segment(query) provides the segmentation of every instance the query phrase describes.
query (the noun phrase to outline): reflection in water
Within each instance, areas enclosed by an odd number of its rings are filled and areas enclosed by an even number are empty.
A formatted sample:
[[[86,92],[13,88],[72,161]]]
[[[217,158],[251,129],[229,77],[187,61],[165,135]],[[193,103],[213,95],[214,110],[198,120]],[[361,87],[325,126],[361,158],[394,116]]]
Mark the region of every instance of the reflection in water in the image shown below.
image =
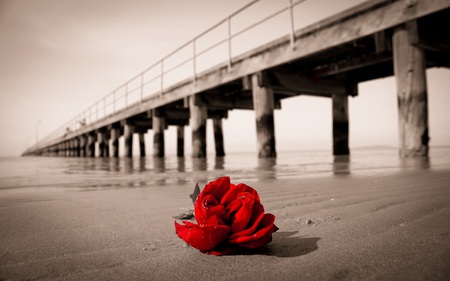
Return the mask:
[[[124,165],[124,172],[128,174],[134,173],[133,172],[133,158],[125,158],[123,159]]]
[[[110,169],[108,170],[113,171],[117,172],[120,171],[120,159],[118,158],[107,158],[104,160],[109,160],[110,165]]]
[[[262,181],[263,180],[276,179],[276,169],[275,169],[277,162],[276,158],[258,158],[258,164],[256,168],[256,173],[257,179]]]
[[[163,157],[153,157],[153,166],[154,172],[159,173],[164,173],[166,169],[165,160],[167,160]]]
[[[333,163],[333,173],[336,175],[349,175],[351,174],[350,169],[350,155],[336,155],[338,156],[334,156]]]
[[[356,175],[380,169],[389,169],[394,172],[400,169],[432,169],[436,167],[450,166],[450,148],[434,149],[429,157],[399,159],[397,149],[355,150],[351,156],[338,156],[332,157],[330,151],[308,151],[279,153],[278,158],[259,158],[253,153],[231,153],[224,157],[216,157],[212,155],[205,159],[169,155],[164,158],[142,157],[126,158],[122,157],[90,158],[38,158],[0,159],[4,175],[0,182],[0,186],[15,186],[19,184],[26,185],[29,181],[34,185],[50,186],[61,185],[62,187],[97,188],[146,187],[158,185],[195,185],[195,181],[202,184],[225,175],[230,176],[234,182],[245,182],[249,179],[262,181],[294,176],[311,175],[330,175],[343,176]],[[15,174],[14,179],[10,174]]]
[[[142,172],[146,170],[146,159],[148,158],[144,157],[138,158],[139,160],[139,172]]]
[[[207,159],[205,158],[192,158],[192,163],[193,171],[206,171],[207,169]]]
[[[400,167],[404,169],[411,168],[429,169],[431,165],[430,160],[428,156],[423,156],[425,157],[413,157],[400,159]]]
[[[180,172],[184,172],[186,171],[185,158],[186,157],[177,157],[177,171]]]
[[[215,157],[215,162],[214,169],[217,170],[223,170],[224,168],[225,161],[225,157]]]

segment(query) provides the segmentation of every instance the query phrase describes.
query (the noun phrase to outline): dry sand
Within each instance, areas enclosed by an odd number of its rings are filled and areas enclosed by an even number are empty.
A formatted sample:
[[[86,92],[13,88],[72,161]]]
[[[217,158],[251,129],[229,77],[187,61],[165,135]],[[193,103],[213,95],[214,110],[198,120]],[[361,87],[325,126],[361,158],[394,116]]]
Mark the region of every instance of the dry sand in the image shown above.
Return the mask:
[[[25,188],[0,191],[0,280],[46,279],[77,280],[450,280],[450,169],[417,169],[389,170],[347,175],[329,175],[246,182],[258,190],[267,211],[277,215],[276,223],[279,228],[272,243],[258,251],[219,257],[205,255],[187,246],[175,235],[172,216],[192,207],[189,196],[194,186],[188,185],[111,189],[41,189]]]

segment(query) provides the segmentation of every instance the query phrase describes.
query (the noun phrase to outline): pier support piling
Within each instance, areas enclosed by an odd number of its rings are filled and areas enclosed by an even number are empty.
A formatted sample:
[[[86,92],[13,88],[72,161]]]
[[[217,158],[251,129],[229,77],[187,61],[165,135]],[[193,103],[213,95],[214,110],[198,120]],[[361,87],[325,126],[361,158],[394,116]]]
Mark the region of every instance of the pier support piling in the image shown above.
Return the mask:
[[[74,148],[74,157],[80,157],[80,142],[78,138],[74,138],[73,140]]]
[[[165,121],[164,117],[159,116],[157,110],[154,110],[153,113],[152,121],[153,135],[153,156],[162,158],[165,154],[165,144],[164,135],[165,125]]]
[[[79,138],[80,146],[80,157],[86,157],[86,146],[87,140],[85,135],[81,135]]]
[[[223,129],[222,122],[222,118],[218,117],[212,118],[213,122],[214,136],[215,143],[216,157],[221,157],[225,156],[224,146]]]
[[[140,157],[144,157],[146,156],[145,147],[145,141],[144,132],[139,132],[139,143],[140,153]]]
[[[207,107],[202,105],[196,105],[195,101],[196,97],[192,95],[189,100],[190,116],[190,122],[192,130],[192,158],[206,158],[206,134],[207,112]]]
[[[261,158],[267,158],[276,157],[275,137],[274,120],[273,112],[274,108],[274,96],[272,88],[264,87],[262,84],[261,73],[256,74],[252,75],[252,85],[253,103],[256,119],[257,140],[258,146],[258,156]]]
[[[348,96],[344,95],[332,95],[332,100],[333,132],[333,155],[349,155],[349,126],[348,103]]]
[[[87,157],[95,157],[95,144],[96,140],[95,139],[95,135],[93,133],[89,133],[87,136]]]
[[[135,127],[131,124],[124,124],[124,132],[125,150],[125,157],[132,157],[133,155],[133,136],[135,129]]]
[[[177,156],[180,157],[184,157],[184,126],[180,126],[182,125],[178,126],[177,127]]]
[[[99,157],[106,157],[107,145],[105,134],[104,132],[97,132],[97,140],[99,151]]]
[[[111,157],[113,157],[117,158],[119,155],[119,145],[120,129],[114,127],[110,129],[111,143]]]
[[[401,158],[412,157],[427,156],[429,139],[428,130],[428,111],[427,94],[426,69],[426,63],[424,51],[418,47],[413,45],[413,41],[417,40],[418,36],[416,22],[411,22],[404,26],[396,28],[393,35],[393,46],[394,66],[397,88],[398,112],[399,136],[399,154]]]

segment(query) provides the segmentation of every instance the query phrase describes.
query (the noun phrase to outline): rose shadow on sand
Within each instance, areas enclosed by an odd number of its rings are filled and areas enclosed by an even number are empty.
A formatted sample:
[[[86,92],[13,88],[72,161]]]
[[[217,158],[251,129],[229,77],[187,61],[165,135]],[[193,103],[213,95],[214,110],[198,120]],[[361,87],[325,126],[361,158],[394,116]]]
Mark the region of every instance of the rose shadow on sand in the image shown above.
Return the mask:
[[[281,257],[297,257],[308,254],[318,249],[317,242],[321,239],[317,237],[301,237],[293,236],[299,232],[295,231],[288,232],[277,232],[273,234],[273,239],[271,243],[261,248],[255,249],[242,249],[235,253],[235,255],[263,255]]]

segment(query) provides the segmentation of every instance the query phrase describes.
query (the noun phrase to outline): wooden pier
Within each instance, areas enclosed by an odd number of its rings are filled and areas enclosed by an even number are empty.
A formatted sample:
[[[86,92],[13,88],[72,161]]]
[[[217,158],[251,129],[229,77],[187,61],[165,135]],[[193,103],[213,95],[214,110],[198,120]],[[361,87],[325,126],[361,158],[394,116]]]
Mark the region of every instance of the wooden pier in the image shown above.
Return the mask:
[[[35,155],[77,157],[119,157],[119,137],[123,136],[125,141],[125,157],[133,156],[133,134],[139,134],[140,155],[145,156],[144,134],[149,130],[153,130],[153,157],[165,157],[164,131],[170,126],[177,126],[177,156],[184,156],[184,142],[185,126],[190,125],[192,132],[192,157],[199,158],[206,157],[206,119],[213,119],[216,156],[225,156],[224,143],[226,139],[222,127],[222,119],[227,118],[229,109],[246,109],[255,111],[258,157],[276,157],[276,140],[274,124],[274,110],[281,109],[281,100],[298,95],[311,95],[332,98],[333,134],[333,154],[338,155],[350,154],[349,133],[348,96],[358,96],[357,84],[369,80],[395,75],[397,86],[400,157],[427,156],[429,143],[426,69],[433,67],[450,67],[450,36],[446,27],[450,26],[450,0],[371,0],[307,27],[297,30],[243,54],[233,57],[229,56],[227,61],[201,72],[196,72],[196,40],[192,40],[193,54],[192,60],[193,76],[169,86],[164,86],[164,58],[157,67],[161,68],[161,89],[145,99],[142,94],[145,83],[145,71],[123,85],[125,107],[115,109],[116,92],[113,93],[114,103],[112,112],[94,120],[77,119],[26,151],[23,155]],[[141,97],[137,102],[128,104],[129,87],[134,81],[140,81]],[[284,11],[288,13],[302,1],[292,2]],[[230,25],[231,16],[221,23]],[[233,36],[228,33],[228,44]],[[106,110],[106,98],[102,100]]]

